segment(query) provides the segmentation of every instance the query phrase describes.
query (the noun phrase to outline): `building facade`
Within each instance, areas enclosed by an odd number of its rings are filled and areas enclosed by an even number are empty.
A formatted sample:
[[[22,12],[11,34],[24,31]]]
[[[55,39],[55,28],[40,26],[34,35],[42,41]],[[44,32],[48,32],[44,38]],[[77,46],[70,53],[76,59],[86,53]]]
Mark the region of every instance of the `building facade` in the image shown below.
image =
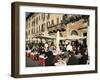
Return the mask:
[[[34,37],[41,35],[45,36],[49,36],[48,32],[49,34],[48,29],[56,24],[59,24],[61,22],[63,14],[57,14],[43,13],[33,13],[35,14],[31,14],[31,16],[29,16],[26,20],[26,40],[28,40],[36,42],[37,40],[37,42],[41,41],[37,38]]]
[[[45,40],[42,42],[45,42],[46,38],[54,37],[54,39],[55,39],[57,31],[61,32],[60,33],[60,37],[62,38],[66,38],[66,40],[69,36],[74,35],[76,35],[82,37],[87,37],[89,24],[89,16],[87,15],[76,15],[64,14],[48,13],[33,13],[31,14],[26,19],[26,41],[30,41],[36,43],[38,43],[42,40],[40,39]],[[87,39],[85,39],[82,41],[86,43],[87,41]]]

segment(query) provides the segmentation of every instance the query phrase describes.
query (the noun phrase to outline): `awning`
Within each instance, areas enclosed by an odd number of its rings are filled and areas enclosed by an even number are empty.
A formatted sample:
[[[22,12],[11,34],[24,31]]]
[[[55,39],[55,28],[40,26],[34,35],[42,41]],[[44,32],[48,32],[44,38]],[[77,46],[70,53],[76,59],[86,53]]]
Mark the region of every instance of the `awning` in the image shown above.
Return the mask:
[[[77,40],[82,39],[86,39],[86,37],[79,36],[75,35],[71,35],[69,36],[65,39],[70,40]]]

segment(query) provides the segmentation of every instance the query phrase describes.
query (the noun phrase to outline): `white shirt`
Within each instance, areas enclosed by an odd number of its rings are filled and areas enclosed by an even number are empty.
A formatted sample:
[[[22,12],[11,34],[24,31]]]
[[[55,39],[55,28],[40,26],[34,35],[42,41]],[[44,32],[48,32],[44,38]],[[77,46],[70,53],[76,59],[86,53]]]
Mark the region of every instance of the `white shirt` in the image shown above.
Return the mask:
[[[69,44],[67,47],[67,52],[69,50],[70,51],[74,50],[73,49],[71,45]]]

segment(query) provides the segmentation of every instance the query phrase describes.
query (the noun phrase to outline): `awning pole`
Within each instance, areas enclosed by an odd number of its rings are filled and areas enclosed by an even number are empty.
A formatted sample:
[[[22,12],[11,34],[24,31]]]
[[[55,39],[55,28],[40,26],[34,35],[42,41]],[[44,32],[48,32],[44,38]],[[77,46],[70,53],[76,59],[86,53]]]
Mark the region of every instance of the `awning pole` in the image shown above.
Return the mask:
[[[57,31],[56,40],[56,50],[58,55],[60,51],[59,46],[59,39],[60,41],[59,36],[59,31]]]

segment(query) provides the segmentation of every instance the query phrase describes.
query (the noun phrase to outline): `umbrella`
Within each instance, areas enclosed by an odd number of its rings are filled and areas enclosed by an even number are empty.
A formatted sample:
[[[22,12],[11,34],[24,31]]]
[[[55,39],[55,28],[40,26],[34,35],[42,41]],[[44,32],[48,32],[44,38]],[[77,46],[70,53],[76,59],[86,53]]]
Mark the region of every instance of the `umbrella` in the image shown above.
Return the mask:
[[[54,39],[56,37],[50,36],[36,36],[36,38],[40,38],[49,39]]]

